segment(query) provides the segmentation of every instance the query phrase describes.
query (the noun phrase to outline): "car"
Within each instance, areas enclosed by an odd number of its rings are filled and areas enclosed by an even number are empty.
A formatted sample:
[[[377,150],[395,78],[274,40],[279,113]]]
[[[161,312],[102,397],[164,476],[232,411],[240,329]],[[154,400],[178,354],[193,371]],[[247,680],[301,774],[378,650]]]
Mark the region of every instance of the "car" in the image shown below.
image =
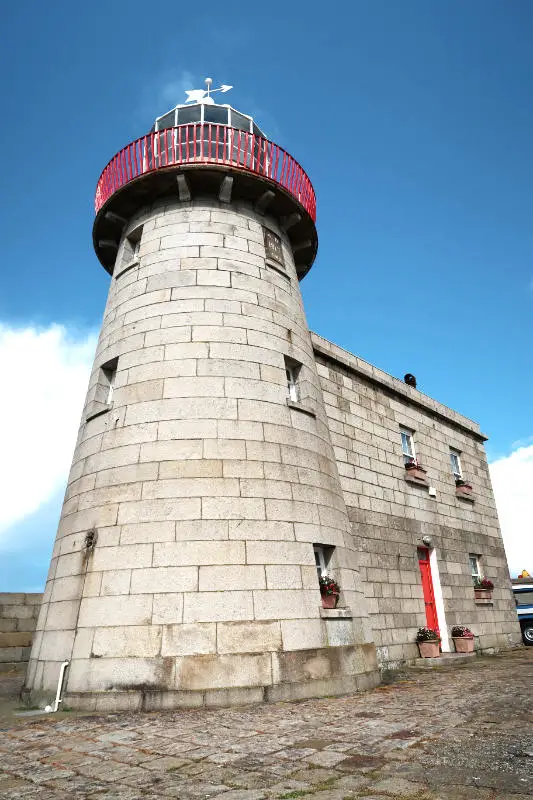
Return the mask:
[[[514,593],[518,616],[521,628],[523,641],[526,646],[533,646],[533,580],[525,580],[521,579],[513,582],[513,593]]]

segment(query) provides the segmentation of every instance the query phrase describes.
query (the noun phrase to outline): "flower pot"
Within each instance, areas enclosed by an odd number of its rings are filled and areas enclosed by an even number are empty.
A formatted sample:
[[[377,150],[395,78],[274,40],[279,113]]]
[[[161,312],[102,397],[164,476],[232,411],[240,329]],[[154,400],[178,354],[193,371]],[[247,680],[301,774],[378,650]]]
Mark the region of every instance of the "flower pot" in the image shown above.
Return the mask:
[[[419,651],[422,658],[435,658],[439,656],[440,650],[440,641],[425,641],[423,642],[418,642]]]
[[[329,609],[333,609],[336,607],[338,599],[338,594],[333,594],[329,595],[321,595],[322,607]]]
[[[470,653],[474,651],[474,639],[470,637],[453,637],[456,652],[461,653]]]
[[[472,494],[472,486],[468,485],[458,485],[460,486],[456,486],[456,495],[462,496],[466,496],[470,497]]]
[[[482,589],[475,589],[475,599],[482,599],[491,600],[492,598],[492,590]]]
[[[406,478],[414,482],[419,482],[427,484],[426,470],[420,468],[406,467]]]

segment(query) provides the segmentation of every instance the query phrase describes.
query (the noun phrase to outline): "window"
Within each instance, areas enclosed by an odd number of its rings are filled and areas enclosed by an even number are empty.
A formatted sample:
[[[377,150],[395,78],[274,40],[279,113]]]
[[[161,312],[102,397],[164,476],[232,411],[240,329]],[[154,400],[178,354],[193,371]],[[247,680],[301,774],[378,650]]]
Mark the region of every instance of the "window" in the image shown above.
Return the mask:
[[[301,370],[301,364],[285,356],[285,368],[287,381],[288,397],[291,401],[296,402],[300,401],[299,383],[298,383],[300,368]]]
[[[251,126],[251,120],[247,117],[232,109],[231,110],[231,119],[230,123],[231,127],[239,129],[245,131],[250,132]]]
[[[324,575],[328,575],[328,568],[332,558],[333,552],[335,548],[332,546],[327,546],[318,544],[314,544],[313,547],[317,572],[317,577],[319,578]]]
[[[113,368],[102,368],[103,377],[106,382],[107,393],[107,397],[105,402],[109,405],[112,403],[116,376],[116,366]]]
[[[176,126],[176,109],[173,110],[164,115],[156,120],[155,129],[157,130],[161,130]]]
[[[189,124],[199,122],[201,121],[202,108],[200,104],[194,104],[178,108],[177,125]]]
[[[131,264],[132,261],[138,261],[142,235],[143,226],[141,225],[136,228],[126,237],[124,242],[121,263],[121,267]]]
[[[469,554],[469,561],[471,570],[471,574],[473,582],[475,583],[477,579],[482,579],[482,574],[480,560],[481,556],[474,554]]]
[[[450,458],[451,466],[453,474],[456,479],[462,479],[462,471],[461,466],[460,455],[459,451],[454,450],[450,448]]]
[[[416,459],[416,455],[414,445],[413,432],[405,428],[401,428],[400,431],[404,464],[407,464]]]
[[[204,122],[209,123],[228,125],[228,113],[229,109],[225,107],[217,106],[204,105]]]
[[[108,406],[112,404],[115,385],[118,362],[118,358],[116,358],[103,365],[100,370],[98,385],[99,401]]]
[[[86,421],[87,421],[110,410],[113,401],[118,362],[118,358],[114,358],[101,366],[98,371],[96,384],[94,387],[92,397],[88,404],[86,412]]]

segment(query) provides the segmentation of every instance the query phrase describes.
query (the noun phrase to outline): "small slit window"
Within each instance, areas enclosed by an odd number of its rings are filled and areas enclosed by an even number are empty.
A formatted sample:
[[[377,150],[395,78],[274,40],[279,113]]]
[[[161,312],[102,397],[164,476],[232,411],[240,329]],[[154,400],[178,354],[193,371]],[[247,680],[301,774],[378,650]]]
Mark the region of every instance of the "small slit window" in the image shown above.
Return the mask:
[[[402,450],[404,464],[408,464],[417,459],[414,444],[413,432],[405,428],[401,428],[400,431]]]
[[[300,402],[299,377],[301,366],[302,365],[292,359],[285,357],[285,368],[287,383],[288,399],[294,402]]]
[[[100,370],[99,387],[101,390],[101,402],[109,406],[112,405],[115,386],[118,362],[118,358],[116,358],[102,366]]]
[[[124,267],[132,262],[138,261],[142,235],[143,226],[138,226],[127,236],[124,242],[122,257],[121,262],[121,267]]]

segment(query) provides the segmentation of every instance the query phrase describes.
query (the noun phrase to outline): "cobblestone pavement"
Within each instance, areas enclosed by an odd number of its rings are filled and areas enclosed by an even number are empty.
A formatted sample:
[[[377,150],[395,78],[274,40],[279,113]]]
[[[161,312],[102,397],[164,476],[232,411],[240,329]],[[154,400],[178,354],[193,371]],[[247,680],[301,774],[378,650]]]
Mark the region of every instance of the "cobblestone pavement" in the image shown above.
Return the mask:
[[[533,649],[476,660],[466,665],[408,672],[374,691],[348,697],[222,710],[187,710],[153,713],[20,718],[0,720],[0,797],[48,800],[54,798],[126,799],[164,798],[234,800],[293,800],[337,800],[399,798],[406,800],[493,800],[520,800],[533,794]]]

